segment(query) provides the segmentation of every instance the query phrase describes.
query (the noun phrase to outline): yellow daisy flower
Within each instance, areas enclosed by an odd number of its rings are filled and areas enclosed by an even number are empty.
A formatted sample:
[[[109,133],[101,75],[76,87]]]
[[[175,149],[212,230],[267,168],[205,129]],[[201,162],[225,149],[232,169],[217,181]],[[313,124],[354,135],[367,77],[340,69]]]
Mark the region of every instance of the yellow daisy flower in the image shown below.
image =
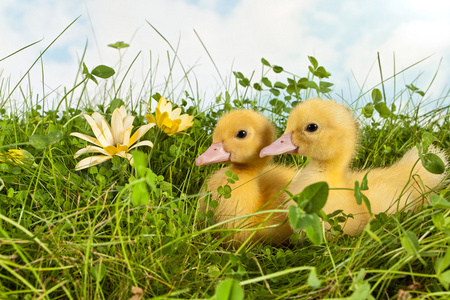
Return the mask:
[[[104,154],[89,157],[79,161],[75,168],[77,170],[87,168],[108,160],[116,155],[128,159],[132,165],[132,156],[129,152],[130,150],[140,146],[148,146],[153,147],[153,143],[147,140],[136,143],[149,129],[155,125],[153,122],[138,128],[134,134],[130,137],[133,126],[134,116],[128,115],[124,105],[119,108],[116,108],[112,115],[110,126],[102,115],[96,112],[92,113],[92,117],[86,114],[83,114],[94,132],[95,138],[84,134],[75,132],[70,134],[87,141],[97,146],[90,145],[77,151],[74,156],[74,159],[85,153],[99,153]]]
[[[32,154],[25,150],[19,149],[11,149],[6,152],[8,153],[0,153],[0,162],[4,162],[9,161],[19,164],[24,164],[25,162],[34,161],[34,158]]]
[[[158,103],[158,105],[155,111],[155,117],[151,114],[146,114],[146,118],[149,123],[154,123],[165,133],[169,136],[182,131],[192,126],[194,117],[187,114],[180,115],[181,113],[181,108],[177,108],[172,111],[172,103],[167,101],[164,97],[161,97]]]

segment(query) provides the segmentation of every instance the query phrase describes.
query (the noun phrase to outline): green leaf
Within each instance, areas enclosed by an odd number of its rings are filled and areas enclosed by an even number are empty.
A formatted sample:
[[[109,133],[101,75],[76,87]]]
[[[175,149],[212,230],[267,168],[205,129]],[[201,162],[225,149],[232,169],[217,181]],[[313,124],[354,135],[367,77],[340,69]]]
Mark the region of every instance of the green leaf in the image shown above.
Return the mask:
[[[238,81],[239,84],[244,87],[250,87],[251,85],[250,81],[246,78],[243,79]]]
[[[357,181],[355,181],[354,188],[354,195],[356,199],[357,204],[360,205],[362,204],[362,196],[359,186],[359,182]]]
[[[105,277],[106,273],[106,266],[100,262],[100,263],[94,266],[90,269],[90,273],[91,275],[96,281],[101,282],[104,277]]]
[[[378,112],[382,118],[388,118],[390,116],[391,112],[387,106],[385,102],[379,102],[375,104],[375,108]]]
[[[86,78],[91,80],[98,85],[98,82],[96,78],[91,74],[86,74],[86,76],[85,74]]]
[[[258,91],[262,91],[262,87],[261,86],[259,83],[254,83],[253,85],[254,89]]]
[[[306,84],[307,87],[310,88],[314,89],[318,91],[319,89],[318,85],[313,81],[308,81]]]
[[[329,189],[327,182],[318,182],[308,186],[297,196],[294,199],[300,207],[307,213],[312,213],[317,212],[322,209],[325,204],[328,197]]]
[[[158,177],[151,169],[147,169],[145,177],[147,185],[154,191],[158,191],[157,183],[158,179]]]
[[[239,79],[245,79],[245,76],[240,72],[233,72],[233,73],[235,76],[236,77]]]
[[[434,212],[436,213],[432,214],[432,219],[434,226],[441,231],[445,224],[445,220],[444,216],[442,212]]]
[[[46,138],[48,143],[48,145],[52,145],[57,143],[61,141],[63,137],[64,136],[62,132],[58,130],[54,130],[47,134]]]
[[[414,232],[410,231],[406,231],[404,235],[401,238],[401,244],[410,255],[418,256],[419,255],[418,250],[419,252],[419,243],[417,237]]]
[[[308,58],[312,65],[314,69],[317,69],[318,65],[318,61],[313,57],[312,56],[308,56]]]
[[[378,89],[373,89],[372,94],[371,93],[372,100],[374,104],[378,104],[382,99],[382,95],[380,90]]]
[[[373,103],[371,102],[369,103],[363,108],[362,107],[362,112],[366,118],[368,118],[372,117],[374,109]]]
[[[450,286],[450,270],[449,270],[445,272],[437,275],[437,277],[441,284],[448,290]]]
[[[319,84],[319,92],[323,93],[327,93],[331,92],[331,91],[330,87],[334,85],[335,84],[323,81],[320,81]]]
[[[215,299],[218,300],[239,300],[244,299],[244,293],[243,289],[239,283],[239,282],[233,279],[226,279],[218,284],[216,288],[215,295]]]
[[[425,132],[422,136],[422,145],[424,153],[427,153],[430,145],[434,142],[436,141],[438,142],[439,140],[432,134],[428,132]]]
[[[120,49],[129,47],[129,44],[123,42],[123,41],[119,41],[113,44],[108,44],[108,46],[116,49]]]
[[[224,191],[223,186],[219,186],[217,189],[217,193],[220,195],[222,195]]]
[[[314,220],[313,214],[308,214],[301,212],[301,211],[297,206],[293,205],[292,204],[289,208],[288,217],[289,215],[289,220],[291,225],[294,230],[301,230],[306,228],[309,226],[313,226]]]
[[[280,95],[280,91],[276,89],[272,88],[271,87],[270,91],[273,95],[278,96]]]
[[[83,61],[83,69],[82,73],[83,75],[87,75],[90,74],[87,67]]]
[[[298,89],[307,89],[308,87],[308,83],[310,82],[308,78],[304,77],[298,80],[296,84]]]
[[[431,200],[430,204],[433,208],[438,209],[449,209],[450,207],[450,202],[440,195],[434,194],[431,195]]]
[[[231,178],[227,178],[227,182],[231,183],[229,184],[234,184],[235,182],[236,181]]]
[[[224,194],[231,194],[231,187],[229,185],[225,185],[224,188]]]
[[[271,86],[272,88],[272,84],[271,82],[268,78],[264,77],[261,79],[261,81],[265,86],[270,88]]]
[[[280,66],[275,66],[277,65],[273,66],[273,71],[276,73],[281,73],[283,70],[284,69]]]
[[[135,206],[145,206],[149,203],[150,197],[147,188],[146,182],[141,181],[135,184],[134,183],[132,194],[132,204]]]
[[[133,156],[134,167],[136,170],[138,178],[143,177],[146,175],[147,165],[147,155],[142,152],[134,150],[131,153]]]
[[[412,84],[410,85],[406,85],[406,87],[414,93],[416,93],[422,96],[422,98],[425,94],[424,92],[420,90]]]
[[[368,185],[368,181],[367,177],[370,171],[371,170],[367,171],[363,178],[363,180],[361,182],[360,189],[363,190],[367,190],[369,189]]]
[[[321,284],[321,283],[317,276],[316,269],[314,266],[310,271],[307,282],[309,283],[307,284],[314,288],[319,288]]]
[[[46,147],[49,143],[48,139],[46,136],[38,135],[40,134],[35,134],[31,136],[30,135],[29,142],[31,145],[32,146],[37,149],[42,149]]]
[[[371,296],[370,292],[371,288],[370,284],[366,282],[365,282],[361,284],[358,284],[351,296],[347,299],[352,300],[371,299],[375,299]]]
[[[219,268],[218,267],[214,265],[210,265],[208,268],[208,273],[209,277],[216,278],[218,278],[219,277],[221,273]]]
[[[361,191],[362,188],[359,186],[359,182],[357,180],[355,183],[354,194],[357,204],[360,205],[361,205],[363,201],[368,210],[370,215],[372,215],[371,210],[371,205],[369,200]],[[367,179],[366,180],[367,182]],[[367,183],[366,184],[367,186]]]
[[[267,59],[262,58],[261,59],[262,64],[266,66],[271,67],[270,63],[266,60]]]
[[[274,87],[280,89],[284,89],[288,86],[287,85],[281,82],[277,81],[276,83],[275,81]]]
[[[91,74],[98,77],[105,79],[106,79],[114,75],[115,73],[114,69],[104,65],[99,65],[92,70]]]
[[[283,107],[287,106],[285,104],[285,102],[279,100],[275,98],[275,99],[270,100],[269,103],[271,106],[276,107]]]
[[[422,165],[423,165],[425,169],[434,174],[441,174],[445,172],[445,165],[441,158],[435,154],[433,153],[427,153],[421,157]]]
[[[435,269],[437,274],[443,273],[450,265],[450,250],[449,252],[447,248],[447,252],[446,250],[445,253],[443,257],[436,258],[435,265]]]
[[[225,174],[227,177],[231,177],[233,175],[233,171],[229,169],[230,170],[226,170],[225,173]]]
[[[299,224],[300,217],[302,214],[301,210],[296,206],[295,205],[291,205],[289,208],[288,214],[289,220],[291,225],[294,230],[299,230],[299,228],[297,228],[301,226],[301,224]]]
[[[368,210],[370,216],[372,216],[371,207],[371,205],[369,199],[363,194],[361,194],[362,198],[363,201]]]
[[[125,105],[123,100],[118,98],[116,98],[112,100],[109,106],[109,109],[110,113],[115,112],[113,111],[117,108],[119,108],[123,105]]]
[[[318,77],[322,79],[323,78],[329,78],[330,75],[331,77],[331,73],[327,72],[323,66],[318,67],[316,70],[313,71],[313,75]]]
[[[322,244],[323,241],[321,224],[320,220],[317,214],[309,214],[313,217],[312,224],[312,225],[305,228],[306,233],[308,237],[314,244],[318,245]]]

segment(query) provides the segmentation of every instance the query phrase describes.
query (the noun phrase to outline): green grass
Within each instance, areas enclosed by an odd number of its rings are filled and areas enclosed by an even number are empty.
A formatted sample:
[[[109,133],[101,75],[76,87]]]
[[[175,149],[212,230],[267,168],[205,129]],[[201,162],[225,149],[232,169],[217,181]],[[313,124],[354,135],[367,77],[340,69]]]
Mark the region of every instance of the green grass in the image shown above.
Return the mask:
[[[203,299],[232,290],[233,299],[238,299],[242,287],[245,299],[375,298],[396,299],[403,290],[415,297],[442,299],[450,297],[450,256],[448,250],[450,239],[450,209],[443,196],[441,204],[424,206],[417,213],[399,212],[394,215],[378,215],[364,232],[355,237],[341,236],[318,245],[305,238],[302,244],[293,243],[283,247],[263,246],[244,246],[236,250],[223,245],[215,233],[230,234],[215,227],[201,226],[204,216],[196,210],[202,184],[208,175],[220,166],[195,167],[194,161],[211,143],[210,135],[220,115],[229,108],[242,107],[257,109],[271,117],[281,133],[290,110],[297,102],[315,96],[330,98],[331,86],[327,81],[330,74],[311,57],[311,68],[297,76],[263,60],[263,78],[249,78],[235,71],[235,86],[217,95],[217,102],[206,108],[200,105],[203,101],[187,75],[187,90],[177,93],[178,81],[169,74],[165,86],[157,87],[148,82],[134,94],[125,89],[123,82],[126,74],[117,74],[108,79],[111,83],[100,96],[85,93],[95,72],[81,74],[82,66],[73,72],[80,75],[73,87],[65,90],[65,96],[44,95],[37,99],[22,81],[14,85],[0,85],[0,103],[6,106],[19,94],[24,106],[13,105],[0,111],[0,140],[3,151],[16,148],[26,149],[35,157],[34,163],[20,165],[9,162],[0,162],[0,299],[129,299],[133,286],[144,289],[144,299],[157,298]],[[362,90],[358,99],[345,99],[361,122],[361,143],[352,167],[359,168],[387,166],[420,141],[424,133],[433,133],[439,147],[450,149],[450,116],[447,95],[440,99],[427,99],[411,86],[395,92],[381,88],[385,96],[378,100],[378,89]],[[184,112],[195,116],[194,126],[187,130],[188,135],[177,135],[155,141],[155,130],[150,130],[144,137],[155,142],[154,149],[142,148],[146,162],[138,172],[123,159],[117,158],[82,171],[75,171],[74,153],[86,143],[68,135],[72,132],[92,133],[81,113],[97,111],[109,119],[114,108],[124,102],[136,117],[134,126],[145,124],[145,103],[160,95],[183,107]],[[150,196],[145,206],[134,206],[133,197],[137,193]],[[46,97],[64,105],[56,109],[46,109],[43,104]],[[360,110],[372,102],[376,109],[371,117],[365,117]],[[279,158],[283,163],[301,165],[302,159],[288,156]],[[283,82],[274,82],[275,73],[281,73],[290,78]],[[431,109],[423,110],[413,103],[431,103]],[[170,66],[180,63],[175,50]],[[91,105],[97,96],[104,99],[103,103]],[[157,72],[151,67],[149,74]]]

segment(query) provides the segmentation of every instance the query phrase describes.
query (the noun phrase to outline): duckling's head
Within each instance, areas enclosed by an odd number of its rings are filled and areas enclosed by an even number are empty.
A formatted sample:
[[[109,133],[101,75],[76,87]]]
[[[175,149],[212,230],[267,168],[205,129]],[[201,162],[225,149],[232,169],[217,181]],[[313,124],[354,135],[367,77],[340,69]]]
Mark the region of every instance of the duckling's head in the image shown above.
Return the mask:
[[[282,137],[261,151],[261,156],[291,153],[306,156],[311,156],[311,159],[326,161],[342,159],[351,159],[354,153],[356,145],[358,128],[357,124],[350,110],[344,106],[332,100],[310,99],[296,106],[291,112],[288,119],[286,129]]]
[[[196,160],[197,166],[220,162],[229,162],[234,164],[247,165],[264,165],[269,159],[258,157],[261,149],[271,144],[275,139],[275,128],[268,118],[257,112],[252,110],[243,110],[232,111],[224,115],[218,122],[212,137],[212,145],[200,156]]]

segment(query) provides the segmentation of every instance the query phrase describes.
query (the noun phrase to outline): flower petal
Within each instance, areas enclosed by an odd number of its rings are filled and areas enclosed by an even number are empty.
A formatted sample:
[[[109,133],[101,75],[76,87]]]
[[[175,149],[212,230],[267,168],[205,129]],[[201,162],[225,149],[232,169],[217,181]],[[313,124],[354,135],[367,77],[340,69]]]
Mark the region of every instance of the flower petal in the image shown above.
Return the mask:
[[[161,128],[162,125],[165,118],[168,118],[168,113],[166,112],[161,113],[159,109],[156,109],[155,112],[156,123],[159,128]]]
[[[193,118],[195,117],[185,114],[181,116],[180,115],[181,123],[178,131],[182,131],[192,126],[193,124]]]
[[[75,153],[74,158],[76,158],[83,154],[88,153],[101,153],[107,155],[109,155],[108,152],[107,152],[102,148],[94,146],[88,146],[79,150]]]
[[[123,144],[124,128],[123,119],[120,111],[119,108],[116,108],[113,113],[112,115],[111,122],[111,127],[112,135],[114,140],[112,144],[109,145],[115,145],[119,143]]]
[[[114,145],[115,143],[111,127],[110,126],[107,121],[103,118],[101,121],[102,125],[101,129],[104,136],[107,141],[108,144],[106,145]],[[93,115],[95,114],[99,114],[97,113],[93,113]]]
[[[106,146],[104,149],[108,154],[109,155],[113,156],[117,154],[120,151],[116,148],[118,147],[112,146]]]
[[[130,160],[132,159],[132,154],[128,153],[124,151],[120,151],[122,152],[118,152],[116,155],[127,159]]]
[[[69,135],[74,136],[80,138],[84,140],[92,143],[101,147],[102,147],[102,145],[97,139],[87,135],[81,133],[75,132],[74,132]]]
[[[127,115],[123,120],[123,124],[124,130],[128,129],[129,127],[133,127],[132,123],[133,123],[135,117],[130,115]]]
[[[170,113],[170,118],[173,120],[177,119],[180,116],[181,112],[181,108],[177,108]]]
[[[172,109],[172,105],[171,103],[166,101],[166,98],[162,97],[161,97],[158,103],[158,105],[157,109],[159,109],[161,113],[167,112],[169,113]]]
[[[119,108],[115,108],[118,109],[119,113],[121,114],[123,120],[128,114],[127,111],[124,105],[123,105]]]
[[[148,122],[148,123],[152,123],[156,124],[156,121],[154,117],[152,117],[154,116],[150,114],[146,114],[146,118]]]
[[[151,124],[147,124],[140,127],[135,132],[130,139],[127,145],[130,147],[139,139],[151,128],[156,125],[152,123]]]
[[[132,126],[128,128],[123,132],[123,141],[122,141],[124,145],[128,145],[129,143],[131,132],[133,127]]]
[[[75,167],[76,172],[77,171],[80,170],[96,165],[100,163],[108,160],[112,158],[112,156],[93,156],[80,160]]]
[[[94,118],[86,114],[83,114],[83,115],[88,122],[91,127],[92,130],[97,139],[100,143],[103,147],[104,146],[108,145],[108,142],[103,134],[102,130],[100,125],[98,125],[96,120],[92,119]],[[102,120],[103,119],[106,123],[106,120],[104,120],[103,116],[100,115],[101,118],[99,120],[101,124]],[[93,116],[95,114],[94,112]],[[98,116],[95,117],[98,118]]]
[[[151,141],[147,140],[143,141],[141,141],[137,143],[133,146],[130,148],[128,149],[131,150],[138,147],[142,146],[146,146],[153,147],[153,143]]]
[[[101,128],[102,126],[102,120],[106,120],[105,119],[101,114],[97,113],[93,113],[91,117],[92,117],[92,118],[95,122],[97,125],[97,127]]]

